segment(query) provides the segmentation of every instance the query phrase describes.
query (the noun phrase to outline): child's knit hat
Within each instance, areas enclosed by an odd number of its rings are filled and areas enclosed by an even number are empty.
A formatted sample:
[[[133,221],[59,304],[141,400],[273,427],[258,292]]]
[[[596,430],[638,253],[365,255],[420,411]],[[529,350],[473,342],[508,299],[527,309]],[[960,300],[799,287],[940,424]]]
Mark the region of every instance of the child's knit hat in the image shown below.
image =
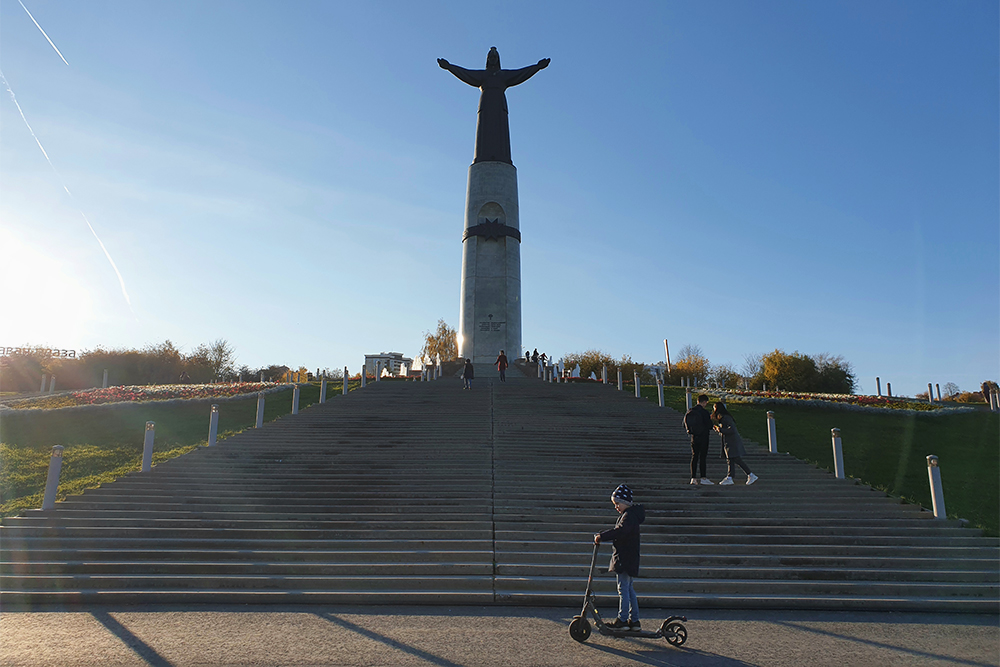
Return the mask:
[[[631,489],[625,484],[620,484],[614,491],[611,496],[612,501],[624,504],[631,505],[633,501],[633,495]]]

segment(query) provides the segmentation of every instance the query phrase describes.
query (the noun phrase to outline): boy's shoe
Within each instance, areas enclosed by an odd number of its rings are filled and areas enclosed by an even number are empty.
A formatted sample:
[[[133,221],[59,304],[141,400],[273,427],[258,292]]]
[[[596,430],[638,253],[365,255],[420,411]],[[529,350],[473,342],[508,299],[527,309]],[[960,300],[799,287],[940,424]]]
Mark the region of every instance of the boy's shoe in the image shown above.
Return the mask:
[[[700,484],[705,485],[713,485],[713,482],[708,479],[707,477],[703,477],[700,481]]]
[[[630,630],[635,631],[641,631],[641,623],[638,621],[633,621],[629,620],[628,625]]]
[[[606,624],[608,628],[617,629],[625,629],[629,627],[629,624],[617,618],[614,619],[614,620]]]
[[[732,485],[735,483],[734,482],[731,476],[727,476],[726,478],[719,482],[719,485]]]
[[[752,473],[748,476],[746,483],[746,485],[750,485],[754,483],[758,478],[759,477]]]
[[[691,485],[695,485],[699,484],[699,481],[697,479],[693,478],[692,478],[690,482]]]

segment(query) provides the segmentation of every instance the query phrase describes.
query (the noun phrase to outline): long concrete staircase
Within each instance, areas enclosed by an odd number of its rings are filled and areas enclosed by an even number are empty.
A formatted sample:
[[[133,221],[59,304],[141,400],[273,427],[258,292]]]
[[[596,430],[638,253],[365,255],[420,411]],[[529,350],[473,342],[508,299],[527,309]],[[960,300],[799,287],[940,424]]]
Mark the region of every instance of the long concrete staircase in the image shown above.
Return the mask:
[[[638,590],[642,605],[681,611],[705,607],[918,610],[996,613],[1000,607],[1000,543],[953,521],[934,520],[929,513],[784,455],[750,444],[747,462],[761,478],[755,486],[689,486],[689,447],[678,413],[601,384],[552,384],[522,377],[512,368],[505,384],[480,372],[470,392],[451,376],[431,382],[380,382],[178,458],[62,502],[55,509],[4,520],[0,532],[0,604],[5,608],[79,604],[387,603],[580,605],[596,531],[613,526],[616,516],[608,495],[625,481],[647,507]],[[608,605],[615,599],[614,577],[601,576],[596,591]],[[724,470],[714,445],[708,468],[717,480]],[[602,547],[601,563],[606,565],[611,547]]]

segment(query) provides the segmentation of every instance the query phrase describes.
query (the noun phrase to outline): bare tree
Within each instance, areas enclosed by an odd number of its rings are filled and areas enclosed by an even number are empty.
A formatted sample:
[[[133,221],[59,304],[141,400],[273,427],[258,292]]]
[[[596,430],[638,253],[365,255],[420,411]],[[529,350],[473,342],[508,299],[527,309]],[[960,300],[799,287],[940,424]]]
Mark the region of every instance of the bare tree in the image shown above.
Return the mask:
[[[234,373],[236,357],[235,350],[226,340],[220,338],[213,342],[208,348],[207,359],[215,377],[217,378]]]

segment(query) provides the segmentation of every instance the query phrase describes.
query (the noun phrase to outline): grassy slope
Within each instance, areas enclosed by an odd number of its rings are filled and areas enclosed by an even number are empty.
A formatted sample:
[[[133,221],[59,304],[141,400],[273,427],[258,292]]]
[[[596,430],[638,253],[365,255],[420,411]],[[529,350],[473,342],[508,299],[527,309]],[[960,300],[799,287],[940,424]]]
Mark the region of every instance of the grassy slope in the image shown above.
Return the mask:
[[[833,471],[833,459],[830,428],[841,428],[845,473],[887,492],[927,507],[931,505],[926,456],[932,454],[939,456],[945,501],[949,516],[964,518],[994,536],[1000,534],[1000,455],[1000,415],[984,412],[946,416],[904,415],[889,411],[874,413],[785,405],[732,404],[728,406],[745,438],[767,445],[766,411],[775,411],[779,450]],[[665,403],[680,412],[684,411],[684,390],[668,386],[665,390]],[[657,402],[656,387],[642,387],[642,396]]]
[[[207,443],[210,401],[168,404],[154,402],[111,405],[76,411],[21,411],[4,413],[0,425],[0,510],[0,516],[9,516],[24,509],[40,507],[52,446],[56,444],[65,446],[58,498],[80,493],[87,488],[93,488],[140,468],[146,420],[155,422],[154,464],[185,453]],[[219,437],[223,438],[253,426],[256,415],[256,395],[245,399],[220,402]],[[271,421],[290,413],[292,389],[266,395],[264,420]],[[319,395],[319,383],[300,386],[300,409],[317,402]],[[327,394],[330,399],[342,393],[340,383],[328,383]]]

